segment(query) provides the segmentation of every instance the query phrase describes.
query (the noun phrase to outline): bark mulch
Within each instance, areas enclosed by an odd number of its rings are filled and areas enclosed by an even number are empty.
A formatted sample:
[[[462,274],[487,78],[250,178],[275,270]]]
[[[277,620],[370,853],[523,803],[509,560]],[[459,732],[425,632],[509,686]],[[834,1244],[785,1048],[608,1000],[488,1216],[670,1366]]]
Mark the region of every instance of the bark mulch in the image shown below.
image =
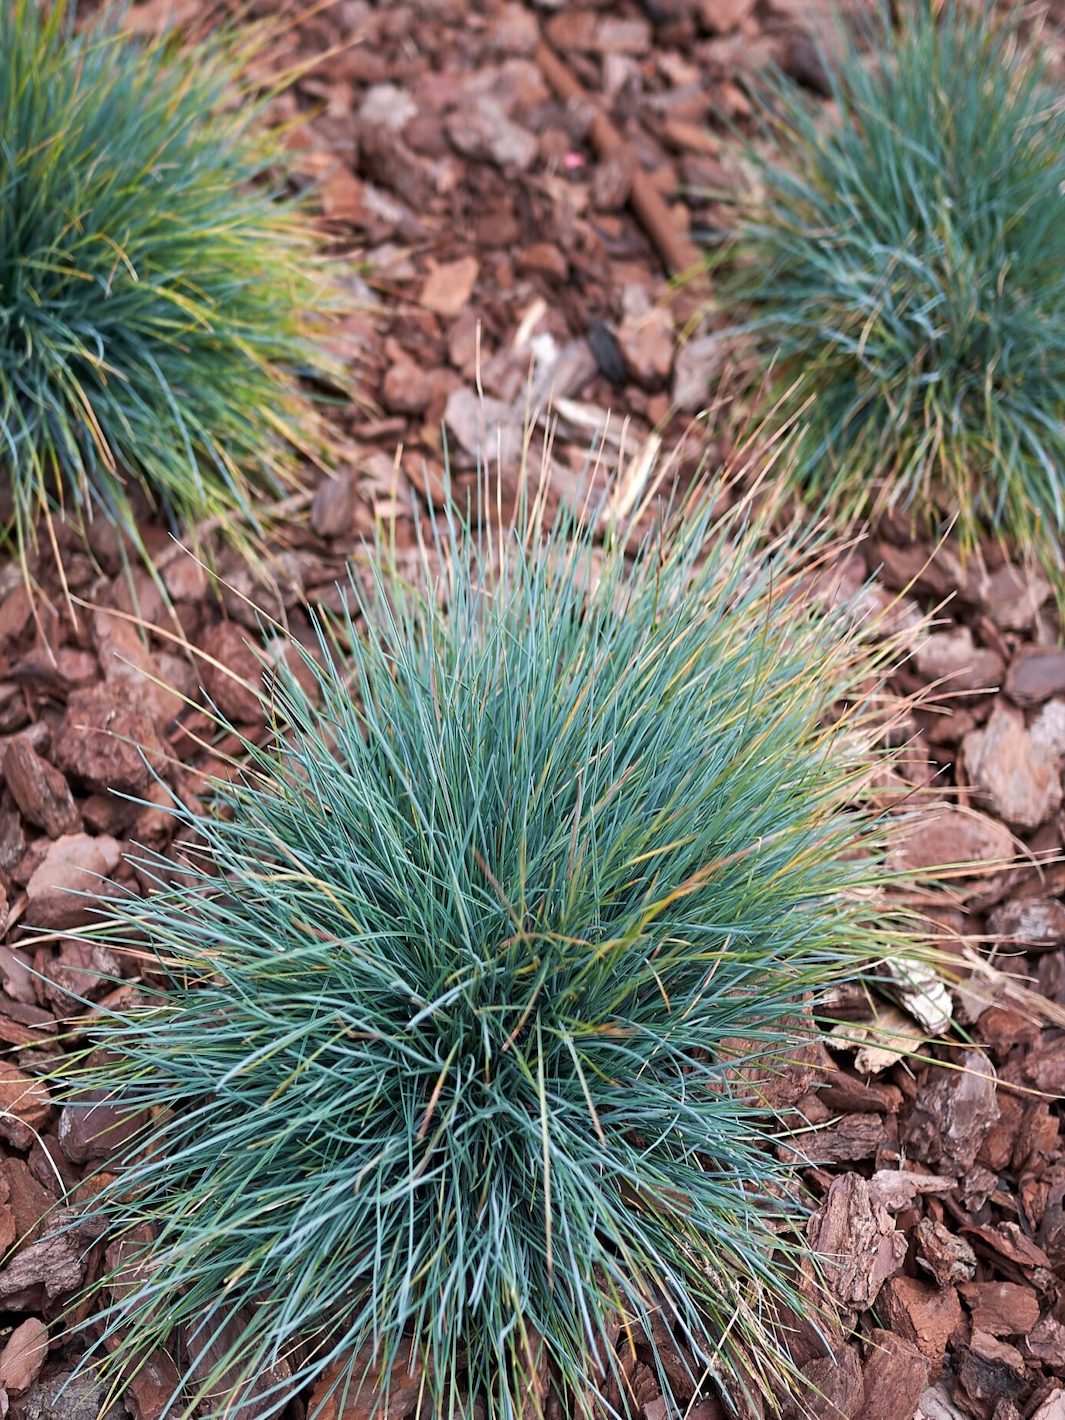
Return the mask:
[[[524,421],[554,401],[553,438],[538,435],[556,496],[582,502],[591,487],[632,486],[646,457],[700,415],[729,358],[697,317],[705,294],[668,280],[691,252],[690,233],[721,225],[720,197],[745,179],[724,130],[749,116],[743,76],[771,58],[816,89],[822,80],[811,32],[821,8],[798,0],[648,0],[644,6],[343,0],[285,30],[271,62],[320,61],[276,105],[305,174],[315,179],[357,303],[336,335],[361,397],[337,415],[346,453],[341,468],[294,501],[269,577],[221,555],[221,588],[149,518],[145,525],[171,604],[143,571],[125,571],[104,528],[94,529],[91,555],[67,538],[63,564],[75,602],[66,606],[41,562],[45,595],[33,605],[13,564],[0,568],[0,1236],[0,1413],[26,1420],[94,1420],[106,1396],[91,1374],[54,1399],[73,1362],[56,1318],[101,1257],[91,1239],[49,1236],[45,1215],[109,1158],[113,1116],[59,1111],[39,1078],[54,1060],[71,995],[112,1003],[134,989],[129,964],[63,935],[86,919],[87,903],[68,890],[138,884],[124,851],[137,843],[181,854],[155,773],[191,804],[226,756],[201,708],[206,694],[250,734],[266,733],[250,684],[261,672],[247,642],[259,638],[250,598],[304,637],[310,604],[335,605],[343,563],[378,518],[395,516],[401,546],[414,543],[412,493],[434,506],[443,499],[445,447],[460,487],[485,447],[515,467]],[[907,752],[882,791],[915,790],[895,851],[899,866],[929,870],[966,860],[968,870],[907,903],[930,921],[962,978],[949,995],[916,997],[900,1012],[855,991],[834,1004],[840,1024],[824,1048],[775,1087],[815,1209],[809,1224],[838,1310],[818,1337],[800,1325],[794,1339],[813,1415],[840,1420],[1065,1420],[1065,1157],[1059,1133],[1065,1082],[1065,654],[1055,605],[1042,579],[996,561],[969,565],[887,531],[841,564],[827,590],[841,598],[876,573],[870,592],[904,628],[939,607],[936,626],[912,631],[911,657],[886,690],[885,721]],[[163,1420],[166,1378],[149,1367],[106,1412],[108,1420]],[[172,18],[195,28],[216,18],[207,0],[146,0],[130,19],[148,31]],[[663,1420],[664,1405],[645,1355],[630,1359],[631,1414]],[[716,441],[712,411],[675,465],[682,477]],[[932,699],[893,722],[892,704],[932,685]],[[725,1415],[714,1395],[692,1402],[692,1420]],[[586,451],[606,421],[599,460]],[[361,1420],[369,1400],[335,1419]]]

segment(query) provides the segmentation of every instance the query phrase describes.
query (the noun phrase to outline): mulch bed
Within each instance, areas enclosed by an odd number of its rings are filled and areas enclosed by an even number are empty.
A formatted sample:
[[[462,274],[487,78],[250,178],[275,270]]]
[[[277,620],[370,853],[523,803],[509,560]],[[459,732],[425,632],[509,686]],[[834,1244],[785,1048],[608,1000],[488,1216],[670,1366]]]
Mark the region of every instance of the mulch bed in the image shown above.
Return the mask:
[[[268,579],[221,555],[221,588],[150,519],[144,523],[173,606],[142,571],[124,572],[105,529],[94,529],[91,557],[70,537],[63,558],[74,605],[66,606],[41,559],[45,595],[33,606],[13,565],[0,568],[0,970],[0,1242],[0,1413],[30,1420],[95,1420],[104,1392],[91,1375],[53,1401],[72,1359],[54,1321],[101,1251],[73,1234],[51,1239],[41,1221],[63,1193],[108,1161],[110,1116],[57,1111],[37,1077],[53,1062],[70,995],[114,1001],[125,963],[63,936],[86,918],[87,904],[66,890],[137,882],[123,854],[133,842],[181,853],[148,765],[191,804],[226,757],[201,709],[204,693],[252,735],[264,731],[255,697],[221,668],[256,679],[254,602],[305,636],[308,604],[334,605],[345,561],[378,518],[395,518],[400,546],[414,543],[413,494],[432,507],[444,497],[445,444],[455,482],[470,481],[484,447],[515,468],[524,420],[554,400],[554,438],[533,448],[531,467],[549,466],[555,496],[582,503],[591,489],[638,482],[644,458],[700,414],[727,358],[696,319],[704,295],[668,282],[690,232],[721,225],[718,196],[744,180],[723,128],[748,116],[743,76],[771,58],[816,88],[820,68],[808,31],[820,8],[800,0],[664,0],[586,8],[449,0],[384,6],[344,0],[286,30],[273,63],[327,56],[276,103],[304,173],[321,183],[326,220],[346,258],[356,307],[335,335],[361,396],[338,416],[346,462],[295,507]],[[926,708],[908,709],[890,732],[908,748],[885,794],[913,785],[912,816],[895,849],[899,866],[926,870],[968,859],[970,871],[911,900],[958,962],[950,1025],[889,1010],[859,993],[836,1003],[842,1025],[830,1048],[789,1074],[782,1099],[817,1207],[810,1224],[838,1310],[823,1343],[800,1327],[795,1343],[814,1415],[862,1420],[1065,1420],[1065,1157],[1059,1133],[1065,1081],[1065,874],[1061,772],[1065,756],[1065,660],[1058,614],[1042,579],[1001,564],[972,565],[888,531],[841,563],[828,590],[841,598],[876,573],[870,593],[902,627],[938,608],[936,627],[913,632],[911,657],[886,690],[888,701],[935,686]],[[106,1413],[110,1420],[161,1420],[166,1385],[150,1367]],[[133,8],[132,21],[150,30],[171,15],[194,27],[215,17],[206,0],[150,0]],[[661,1420],[665,1408],[646,1358],[631,1357],[631,1414]],[[860,1040],[874,1012],[923,1060]],[[545,40],[585,98],[561,100],[542,63]],[[690,474],[716,433],[710,414],[672,472]],[[725,1415],[712,1395],[689,1410],[699,1420]],[[654,221],[664,200],[673,226],[665,246]],[[607,424],[599,460],[588,460],[589,440]],[[147,798],[148,808],[113,798],[111,790]],[[365,1416],[369,1403],[350,1405],[339,1420]]]

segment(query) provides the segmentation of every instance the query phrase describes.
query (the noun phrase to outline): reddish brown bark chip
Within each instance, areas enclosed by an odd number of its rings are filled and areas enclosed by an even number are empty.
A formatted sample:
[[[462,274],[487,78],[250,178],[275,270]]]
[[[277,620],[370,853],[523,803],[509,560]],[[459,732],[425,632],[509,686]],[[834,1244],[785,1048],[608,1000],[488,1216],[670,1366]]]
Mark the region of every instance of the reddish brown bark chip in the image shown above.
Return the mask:
[[[176,1364],[167,1352],[160,1349],[144,1362],[129,1382],[129,1388],[124,1398],[126,1405],[134,1420],[166,1420],[174,1394],[178,1391],[180,1377]]]
[[[55,736],[53,752],[57,766],[71,778],[91,789],[103,793],[139,793],[148,784],[152,771],[161,772],[165,766],[165,750],[157,732],[154,716],[130,701],[130,687],[116,684],[100,684],[71,695],[66,714]]]
[[[949,695],[978,690],[997,689],[1001,683],[1004,668],[1002,658],[992,650],[976,645],[969,627],[963,625],[928,635],[918,647],[915,660],[920,674],[929,682],[942,683],[940,692]]]
[[[26,739],[18,738],[9,743],[3,758],[4,775],[12,795],[25,818],[54,838],[66,833],[74,833],[82,824],[65,777],[52,765],[42,758]]]
[[[1025,648],[1012,660],[1005,682],[1006,693],[1020,706],[1036,705],[1065,692],[1065,651],[1038,647]]]
[[[676,346],[672,314],[661,306],[652,306],[649,310],[629,312],[618,328],[617,337],[627,366],[633,378],[645,386],[654,387],[667,378],[672,367]]]
[[[1040,1319],[1020,1344],[1023,1352],[1057,1369],[1060,1373],[1065,1367],[1065,1324],[1050,1315]]]
[[[341,536],[351,531],[354,522],[356,503],[354,478],[349,472],[338,475],[329,474],[323,477],[315,493],[311,515],[313,528],[322,537]]]
[[[51,1110],[51,1099],[45,1085],[6,1062],[0,1062],[0,1135],[18,1149],[25,1150],[32,1144],[35,1134],[47,1119]]]
[[[993,572],[988,580],[982,602],[997,626],[1005,630],[1024,631],[1031,626],[1037,614],[1050,595],[1051,587],[1045,576],[1036,568],[1019,568],[1007,565]]]
[[[927,1356],[915,1345],[893,1332],[877,1329],[871,1333],[869,1353],[864,1366],[864,1406],[860,1420],[910,1420],[928,1381],[931,1369]]]
[[[1055,1040],[1049,1040],[1039,1046],[1031,1055],[1025,1066],[1026,1077],[1040,1090],[1049,1095],[1060,1097],[1065,1095],[1065,1035]]]
[[[1009,943],[1021,946],[1027,950],[1049,950],[1065,944],[1065,904],[1054,898],[1028,898],[1012,900],[1002,904],[987,915],[987,933]]]
[[[1015,1168],[1022,1172],[1036,1172],[1041,1176],[1053,1158],[1059,1153],[1061,1144],[1061,1131],[1060,1122],[1050,1103],[1042,1101],[1029,1104],[1024,1111],[1010,1163]]]
[[[231,1316],[216,1312],[205,1315],[200,1323],[181,1328],[190,1357],[191,1378],[194,1385],[204,1387],[203,1409],[218,1410],[230,1399],[238,1386],[243,1402],[240,1408],[250,1417],[266,1414],[268,1395],[273,1395],[291,1374],[288,1362],[282,1357],[271,1368],[252,1378],[244,1371],[240,1357],[240,1342],[251,1315]],[[195,1345],[204,1347],[201,1352],[195,1352]],[[243,1388],[249,1380],[251,1384],[246,1393]],[[387,1416],[394,1414],[389,1404]],[[203,1338],[209,1338],[205,1347]]]
[[[72,1293],[80,1284],[84,1276],[86,1264],[85,1239],[72,1230],[63,1230],[70,1220],[69,1212],[53,1214],[54,1227],[48,1234],[20,1250],[0,1273],[0,1302],[6,1310],[40,1312],[48,1301]]]
[[[839,1122],[817,1130],[796,1141],[796,1153],[799,1145],[806,1158],[815,1163],[842,1163],[874,1158],[886,1134],[882,1115],[871,1113],[845,1115]]]
[[[46,978],[41,983],[45,996],[60,1014],[67,1014],[74,1006],[76,1001],[98,999],[114,986],[121,975],[121,963],[119,958],[108,946],[75,939],[66,939],[61,942],[54,960],[45,966],[43,973]]]
[[[997,1337],[1024,1335],[1035,1325],[1040,1313],[1038,1298],[1033,1288],[1006,1282],[965,1283],[958,1289],[971,1311],[973,1329]]]
[[[390,366],[382,383],[382,396],[385,406],[391,411],[405,413],[420,413],[428,407],[432,391],[427,372],[408,359]]]
[[[424,283],[420,295],[421,304],[441,315],[453,317],[459,315],[468,303],[479,273],[479,263],[474,257],[466,257],[454,262],[440,265],[431,270]],[[464,121],[469,124],[469,114]]]
[[[8,1250],[21,1236],[16,1224],[12,1207],[8,1201],[0,1201],[0,1255],[6,1255]]]
[[[121,855],[120,846],[114,838],[104,835],[93,837],[82,832],[58,838],[51,843],[26,884],[27,904],[25,919],[29,926],[50,930],[63,930],[82,925],[90,919],[101,897],[112,891],[105,880],[117,869]]]
[[[1065,1205],[1060,1184],[1050,1190],[1039,1224],[1037,1238],[1055,1263],[1060,1264],[1065,1260]]]
[[[24,583],[19,583],[6,594],[0,602],[0,643],[6,643],[17,638],[29,622],[33,612],[33,601],[28,588]]]
[[[1013,1047],[1021,1043],[1030,1044],[1039,1038],[1039,1028],[1037,1022],[1023,1012],[1004,1007],[992,1006],[981,1014],[977,1029],[981,1044],[988,1046],[998,1059],[1004,1059]]]
[[[756,0],[699,0],[698,9],[703,24],[711,33],[724,34],[739,27],[751,14],[755,7]]]
[[[1059,758],[1045,742],[1029,736],[1022,712],[999,697],[985,726],[970,732],[963,740],[963,761],[967,777],[979,801],[991,809],[998,818],[1022,831],[1034,830],[1059,809],[1062,801],[1061,766]]]
[[[873,1304],[883,1283],[901,1267],[906,1255],[906,1240],[887,1210],[872,1194],[868,1183],[859,1174],[847,1173],[833,1181],[823,1202],[807,1225],[807,1238],[817,1254],[830,1291],[841,1304],[861,1311]]]
[[[347,1387],[342,1377],[346,1367],[335,1366],[326,1371],[313,1388],[308,1408],[322,1420],[369,1420],[380,1408],[380,1391],[371,1379],[359,1384],[368,1369],[372,1378],[373,1358],[371,1348],[367,1347],[355,1359],[352,1370],[353,1380]],[[390,1371],[387,1420],[403,1420],[415,1410],[423,1384],[422,1370],[416,1358],[412,1367],[409,1345],[401,1344],[400,1353]]]
[[[895,1087],[863,1081],[844,1071],[830,1067],[818,1071],[820,1083],[817,1093],[821,1102],[834,1112],[863,1112],[896,1113],[902,1102],[902,1096]]]
[[[986,1225],[963,1227],[961,1231],[968,1237],[976,1240],[980,1248],[994,1256],[1024,1268],[1051,1268],[1052,1264],[1047,1252],[1032,1239],[1025,1235],[1016,1223],[1008,1221],[996,1226]]]
[[[919,1092],[911,1117],[902,1133],[913,1156],[927,1163],[941,1165],[944,1170],[960,1176],[972,1169],[984,1139],[999,1116],[996,1094],[997,1075],[991,1062],[981,1051],[966,1051],[959,1060],[957,1069],[935,1071]]]
[[[48,1329],[39,1319],[31,1317],[15,1328],[0,1352],[0,1383],[10,1395],[18,1395],[30,1387],[36,1379],[47,1357],[49,1336]]]
[[[145,1116],[113,1103],[105,1091],[86,1092],[77,1103],[65,1105],[59,1116],[58,1138],[61,1149],[69,1162],[80,1164],[105,1160],[131,1139],[144,1124]]]
[[[201,562],[190,553],[174,547],[170,549],[163,571],[163,575],[168,593],[175,602],[199,602],[206,596],[209,586],[207,571]]]
[[[888,587],[931,596],[939,600],[963,586],[968,590],[969,579],[966,567],[953,549],[944,543],[935,546],[919,543],[902,546],[886,539],[876,541],[870,546],[867,562],[879,571],[880,580]],[[978,598],[980,588],[973,585],[972,590]]]
[[[205,658],[201,663],[201,676],[205,691],[224,716],[238,724],[254,723],[263,717],[263,709],[259,694],[262,678],[262,664],[252,648],[250,633],[229,620],[215,623],[201,643]]]
[[[1015,851],[1014,837],[1005,826],[987,815],[948,804],[927,805],[919,815],[900,823],[890,855],[891,865],[903,871],[932,872],[938,868],[963,864],[975,876],[992,870],[995,865],[1006,865],[1013,859]]]
[[[12,1155],[4,1159],[0,1176],[0,1199],[9,1213],[14,1236],[11,1240],[33,1240],[39,1235],[41,1223],[56,1201],[57,1180],[50,1174],[51,1189],[42,1185],[24,1160]]]
[[[918,1265],[930,1273],[939,1287],[943,1288],[972,1280],[976,1272],[977,1260],[973,1249],[965,1239],[950,1231],[944,1224],[925,1216],[918,1222],[916,1232]]]
[[[855,1346],[845,1344],[832,1356],[818,1358],[807,1363],[801,1370],[808,1385],[803,1390],[801,1397],[803,1409],[797,1413],[812,1420],[860,1420],[864,1413],[865,1390],[861,1363]]]
[[[897,1335],[912,1343],[934,1367],[938,1367],[952,1337],[963,1333],[964,1315],[956,1291],[952,1288],[940,1288],[904,1275],[898,1275],[888,1280],[882,1289],[877,1304],[877,1312]]]
[[[968,1347],[963,1349],[960,1364],[957,1370],[959,1385],[971,1402],[986,1402],[992,1406],[1021,1397],[1024,1387],[1024,1359],[1016,1348],[985,1333],[975,1329]],[[977,1413],[987,1413],[981,1407]]]

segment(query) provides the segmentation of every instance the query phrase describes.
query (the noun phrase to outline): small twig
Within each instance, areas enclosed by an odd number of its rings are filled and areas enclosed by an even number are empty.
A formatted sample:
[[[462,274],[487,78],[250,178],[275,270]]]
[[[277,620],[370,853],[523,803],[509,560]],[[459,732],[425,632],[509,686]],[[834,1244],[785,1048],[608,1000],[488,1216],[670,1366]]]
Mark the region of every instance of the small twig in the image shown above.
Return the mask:
[[[537,45],[534,58],[550,86],[561,100],[590,106],[593,112],[589,132],[596,151],[604,159],[630,159],[631,181],[628,199],[633,211],[655,246],[672,277],[698,270],[704,262],[699,249],[680,232],[678,224],[665,201],[648,176],[640,167],[630,146],[586,91],[569,68],[542,38]]]

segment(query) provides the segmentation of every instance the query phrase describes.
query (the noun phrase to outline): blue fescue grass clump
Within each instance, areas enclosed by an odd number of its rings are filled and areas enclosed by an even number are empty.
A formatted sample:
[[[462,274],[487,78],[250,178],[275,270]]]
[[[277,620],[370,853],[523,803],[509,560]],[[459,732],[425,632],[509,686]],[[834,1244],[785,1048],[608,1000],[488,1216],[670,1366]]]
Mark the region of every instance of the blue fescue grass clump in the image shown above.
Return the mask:
[[[884,9],[869,54],[844,41],[842,56],[825,58],[834,111],[819,111],[791,84],[771,84],[767,93],[773,142],[755,158],[760,194],[740,228],[730,297],[747,305],[764,356],[773,363],[781,415],[802,428],[796,476],[805,491],[844,518],[896,510],[937,531],[953,517],[965,547],[992,531],[1062,575],[1065,505],[1065,108],[1047,83],[1044,59],[989,5],[911,0],[894,29]]]
[[[124,1271],[95,1287],[97,1344],[121,1374],[166,1345],[186,1366],[166,1415],[273,1415],[298,1388],[318,1380],[317,1405],[368,1386],[384,1404],[392,1362],[420,1373],[425,1415],[516,1419],[540,1414],[552,1389],[573,1414],[616,1414],[625,1351],[673,1336],[677,1353],[659,1379],[677,1415],[676,1364],[689,1367],[688,1392],[715,1379],[732,1392],[778,1389],[789,1365],[774,1319],[779,1303],[810,1312],[794,1285],[799,1191],[786,1155],[767,1146],[775,1120],[751,1090],[813,1030],[808,1013],[829,988],[893,947],[888,933],[868,930],[870,888],[881,878],[877,821],[852,805],[858,780],[856,712],[826,717],[869,672],[876,655],[842,619],[810,604],[790,545],[761,551],[760,530],[685,507],[628,556],[625,529],[600,544],[569,518],[545,533],[534,509],[501,533],[450,519],[413,586],[379,547],[370,591],[353,578],[350,615],[300,674],[275,684],[276,745],[245,744],[246,765],[204,817],[175,809],[202,845],[180,879],[148,857],[159,891],[126,901],[93,934],[131,949],[146,972],[140,1006],[94,1010],[89,1050],[67,1069],[67,1090],[101,1089],[151,1117],[92,1206],[125,1246]]]
[[[242,80],[244,57],[235,37],[220,38],[209,48],[143,42],[122,33],[110,8],[74,35],[72,1],[11,0],[0,7],[0,478],[9,490],[12,525],[23,552],[34,541],[36,521],[60,509],[81,523],[101,514],[138,541],[129,485],[137,481],[178,524],[254,518],[257,502],[274,497],[291,482],[296,448],[314,442],[314,414],[295,376],[329,368],[311,337],[310,316],[328,302],[312,226],[297,204],[271,190],[267,174],[284,161],[282,146],[258,121],[262,107]]]

